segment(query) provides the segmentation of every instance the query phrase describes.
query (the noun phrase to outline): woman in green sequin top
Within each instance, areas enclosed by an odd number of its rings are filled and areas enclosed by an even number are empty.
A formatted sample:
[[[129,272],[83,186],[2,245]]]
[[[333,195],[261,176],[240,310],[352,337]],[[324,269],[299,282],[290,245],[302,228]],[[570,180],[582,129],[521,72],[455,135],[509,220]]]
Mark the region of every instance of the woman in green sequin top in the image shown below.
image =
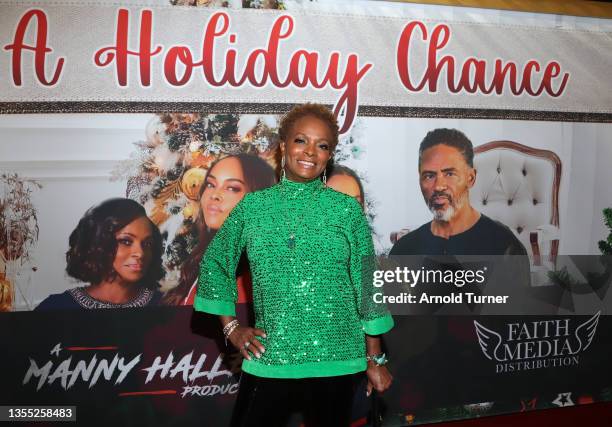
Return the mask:
[[[379,335],[388,331],[394,323],[386,308],[373,304],[371,296],[373,289],[367,267],[372,268],[374,252],[370,228],[360,205],[355,199],[327,187],[320,179],[338,142],[338,126],[333,114],[325,107],[315,104],[306,104],[295,108],[284,117],[279,130],[283,168],[280,183],[268,189],[247,194],[231,213],[209,246],[201,262],[198,290],[194,305],[196,310],[219,315],[224,326],[234,321],[236,298],[235,271],[242,252],[246,250],[252,273],[255,327],[236,326],[227,337],[245,358],[239,393],[232,421],[233,426],[282,425],[287,414],[296,403],[301,403],[306,425],[328,425],[337,427],[349,424],[354,373],[367,372],[369,393],[373,388],[381,392],[390,386],[392,377],[377,357],[381,352]]]

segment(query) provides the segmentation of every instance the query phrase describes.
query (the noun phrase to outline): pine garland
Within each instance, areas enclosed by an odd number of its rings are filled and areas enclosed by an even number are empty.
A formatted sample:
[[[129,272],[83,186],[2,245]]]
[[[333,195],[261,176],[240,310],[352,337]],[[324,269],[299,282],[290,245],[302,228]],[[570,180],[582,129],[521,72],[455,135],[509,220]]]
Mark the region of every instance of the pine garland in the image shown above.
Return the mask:
[[[610,233],[606,240],[599,240],[598,245],[600,250],[603,255],[612,255],[612,208],[607,208],[603,210],[604,222],[610,231]]]
[[[602,273],[587,272],[587,284],[579,282],[570,275],[566,267],[556,271],[550,271],[546,274],[553,283],[565,289],[575,289],[580,286],[584,287],[588,285],[593,289],[598,289],[609,281],[612,274],[612,259],[608,256],[612,254],[612,208],[607,208],[603,210],[604,222],[606,226],[611,230],[606,240],[601,240],[597,243],[603,256],[599,259],[605,269]]]

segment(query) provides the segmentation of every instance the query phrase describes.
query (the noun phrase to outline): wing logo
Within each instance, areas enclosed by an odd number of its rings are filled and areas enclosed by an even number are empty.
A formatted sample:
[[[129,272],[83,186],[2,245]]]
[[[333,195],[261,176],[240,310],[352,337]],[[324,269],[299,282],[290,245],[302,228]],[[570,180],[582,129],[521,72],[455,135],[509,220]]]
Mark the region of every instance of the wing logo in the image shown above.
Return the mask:
[[[588,349],[594,341],[601,311],[573,329],[569,318],[565,319],[548,320],[519,323],[507,323],[503,334],[487,327],[477,321],[474,321],[475,330],[479,345],[485,357],[492,361],[502,363],[559,357],[564,358],[571,358],[578,355]]]

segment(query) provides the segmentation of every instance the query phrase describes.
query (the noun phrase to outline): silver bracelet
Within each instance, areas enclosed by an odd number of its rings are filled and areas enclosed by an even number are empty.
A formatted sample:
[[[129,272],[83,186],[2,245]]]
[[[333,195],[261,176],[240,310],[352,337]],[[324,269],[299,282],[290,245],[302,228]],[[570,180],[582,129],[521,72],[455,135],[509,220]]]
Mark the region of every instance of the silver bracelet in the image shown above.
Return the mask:
[[[239,326],[239,320],[235,319],[223,326],[223,333],[226,339],[228,338],[230,334],[234,331],[235,328]]]

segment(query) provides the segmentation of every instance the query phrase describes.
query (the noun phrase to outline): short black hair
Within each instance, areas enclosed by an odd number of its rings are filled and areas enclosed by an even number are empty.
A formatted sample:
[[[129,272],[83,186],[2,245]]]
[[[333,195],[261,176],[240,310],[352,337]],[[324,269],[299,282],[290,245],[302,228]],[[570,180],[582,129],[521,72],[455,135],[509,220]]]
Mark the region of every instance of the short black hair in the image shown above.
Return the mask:
[[[92,284],[97,284],[105,280],[113,279],[116,274],[112,266],[116,255],[118,245],[115,236],[117,232],[136,219],[143,217],[148,219],[144,207],[134,200],[123,198],[111,198],[87,210],[69,237],[69,249],[66,253],[67,266],[66,271],[68,275],[78,280]],[[163,244],[161,235],[157,226],[149,220],[152,231],[152,259],[147,271],[140,283],[143,287],[154,289],[159,287],[159,280],[164,277],[165,273],[162,263]]]
[[[420,169],[423,152],[428,149],[437,145],[445,145],[456,148],[462,155],[468,165],[473,168],[473,161],[474,157],[473,144],[465,134],[456,129],[440,128],[429,131],[421,143],[419,149],[419,167]]]
[[[335,150],[339,140],[339,128],[337,120],[332,111],[324,105],[315,103],[306,103],[304,104],[294,106],[289,112],[282,117],[278,131],[281,141],[287,142],[286,140],[295,122],[304,117],[312,116],[324,122],[328,127],[332,136],[332,141],[329,141],[331,145],[331,151]]]

